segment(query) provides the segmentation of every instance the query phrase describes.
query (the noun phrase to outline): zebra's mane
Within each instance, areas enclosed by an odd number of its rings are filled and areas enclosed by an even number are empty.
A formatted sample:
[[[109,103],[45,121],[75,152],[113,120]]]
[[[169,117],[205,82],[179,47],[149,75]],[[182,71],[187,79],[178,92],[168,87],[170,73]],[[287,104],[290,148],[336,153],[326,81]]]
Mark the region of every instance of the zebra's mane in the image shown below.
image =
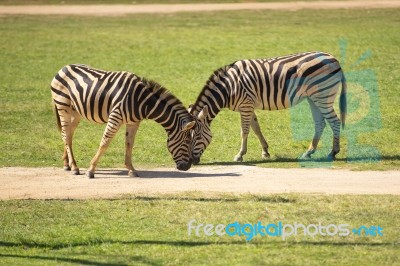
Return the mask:
[[[214,71],[213,73],[209,78],[206,83],[207,86],[210,82],[212,82],[215,77],[219,78],[220,77],[225,75],[227,70],[233,65],[231,64],[227,65],[226,65]]]
[[[175,105],[181,105],[183,106],[182,102],[168,90],[164,87],[155,81],[142,78],[142,81],[146,88],[150,90],[156,95],[162,99],[167,99],[168,97],[168,102]],[[171,102],[171,98],[173,99]]]
[[[197,107],[197,105],[202,101],[203,95],[206,93],[204,92],[210,89],[210,84],[214,82],[216,80],[214,79],[219,79],[220,77],[225,76],[226,72],[232,65],[233,64],[228,64],[230,65],[226,65],[214,71],[208,79],[202,90],[198,96],[194,105],[193,106],[193,107]],[[195,110],[197,108],[192,108],[192,110]]]

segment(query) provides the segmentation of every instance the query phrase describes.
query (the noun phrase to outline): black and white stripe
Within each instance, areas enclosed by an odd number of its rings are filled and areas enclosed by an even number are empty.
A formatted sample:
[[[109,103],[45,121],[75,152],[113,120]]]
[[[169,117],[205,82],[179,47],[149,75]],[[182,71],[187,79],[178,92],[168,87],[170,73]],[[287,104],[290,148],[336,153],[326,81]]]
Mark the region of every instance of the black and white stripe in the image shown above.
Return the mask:
[[[332,152],[327,156],[332,160],[339,151],[340,125],[341,123],[333,107],[334,101],[339,89],[339,85],[343,84],[340,96],[340,107],[342,124],[344,127],[346,110],[346,85],[345,78],[339,63],[332,55],[321,52],[308,52],[292,55],[268,59],[246,60],[241,60],[216,70],[210,77],[190,111],[200,121],[196,125],[194,135],[193,158],[197,163],[201,155],[209,144],[211,139],[210,123],[223,107],[240,112],[241,116],[242,136],[242,143],[240,152],[234,157],[237,162],[243,160],[243,156],[247,151],[247,138],[251,127],[259,139],[262,146],[262,157],[269,157],[268,145],[260,129],[254,110],[258,109],[267,110],[279,110],[289,108],[307,98],[313,115],[315,127],[315,134],[308,150],[303,154],[303,158],[309,158],[311,154],[315,152],[327,120],[333,132],[333,145]]]
[[[64,162],[64,168],[68,171],[72,168],[75,174],[80,173],[72,152],[72,140],[74,132],[81,118],[102,124],[107,124],[97,153],[93,159],[87,173],[89,177],[94,177],[95,168],[100,158],[119,129],[125,123],[126,131],[125,164],[129,171],[129,176],[137,176],[136,171],[132,166],[131,157],[134,142],[134,138],[140,123],[144,119],[153,119],[164,127],[168,135],[168,148],[173,157],[179,170],[188,170],[191,166],[192,162],[190,150],[191,135],[189,129],[193,127],[195,123],[190,115],[179,100],[164,88],[155,82],[143,79],[132,73],[126,72],[118,72],[95,69],[85,65],[72,64],[64,67],[57,73],[51,83],[51,89],[58,123],[65,146],[63,158]]]

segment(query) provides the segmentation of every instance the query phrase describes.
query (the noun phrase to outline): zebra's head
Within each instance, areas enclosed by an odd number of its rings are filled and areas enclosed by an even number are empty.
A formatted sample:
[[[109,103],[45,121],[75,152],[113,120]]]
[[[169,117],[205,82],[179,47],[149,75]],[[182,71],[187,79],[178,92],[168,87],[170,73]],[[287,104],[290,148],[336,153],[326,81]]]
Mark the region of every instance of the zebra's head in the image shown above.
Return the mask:
[[[192,135],[191,130],[195,125],[196,122],[191,119],[185,118],[179,123],[179,127],[175,130],[168,133],[167,147],[173,158],[176,164],[177,170],[185,171],[189,170],[193,162],[191,152]]]
[[[200,157],[211,142],[212,138],[212,135],[209,122],[207,119],[208,115],[208,107],[206,104],[201,111],[197,115],[193,115],[192,112],[193,111],[190,106],[188,112],[191,113],[196,121],[194,129],[191,133],[192,133],[192,149],[191,147],[192,153],[193,162],[196,166],[200,161]]]

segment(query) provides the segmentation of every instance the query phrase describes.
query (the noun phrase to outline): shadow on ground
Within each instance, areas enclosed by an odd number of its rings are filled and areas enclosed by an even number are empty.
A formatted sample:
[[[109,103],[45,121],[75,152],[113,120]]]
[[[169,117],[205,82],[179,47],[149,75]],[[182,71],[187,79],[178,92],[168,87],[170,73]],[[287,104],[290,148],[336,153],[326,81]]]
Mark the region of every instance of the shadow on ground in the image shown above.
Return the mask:
[[[234,177],[241,176],[241,174],[232,172],[214,173],[210,173],[188,172],[179,171],[157,170],[140,170],[138,172],[139,178],[198,178],[205,177],[203,178],[212,177]],[[128,176],[128,170],[100,169],[96,172],[96,179],[105,178],[113,178],[117,177],[128,178],[133,178]]]

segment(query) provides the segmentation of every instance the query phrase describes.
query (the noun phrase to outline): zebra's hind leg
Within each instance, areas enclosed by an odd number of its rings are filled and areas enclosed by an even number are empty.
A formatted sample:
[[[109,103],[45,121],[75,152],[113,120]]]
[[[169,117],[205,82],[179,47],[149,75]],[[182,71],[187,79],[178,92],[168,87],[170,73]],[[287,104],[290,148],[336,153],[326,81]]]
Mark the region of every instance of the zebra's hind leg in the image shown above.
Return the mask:
[[[81,119],[81,117],[78,112],[73,109],[72,108],[71,123],[71,133],[70,131],[71,137],[71,148],[72,150],[73,138],[74,134],[77,127],[78,126]],[[76,166],[76,169],[72,171],[74,175],[79,175],[80,173],[78,167]],[[74,161],[76,160],[74,159],[73,159]],[[76,164],[76,162],[74,163]]]
[[[131,177],[138,177],[138,175],[132,164],[132,150],[134,145],[134,141],[136,133],[139,127],[139,123],[135,124],[126,126],[126,132],[125,151],[125,165],[128,170],[129,170],[128,175]]]
[[[325,117],[329,124],[333,132],[333,141],[332,150],[328,155],[327,159],[330,160],[334,160],[336,159],[336,155],[339,153],[340,149],[340,130],[341,122],[333,108],[332,106],[328,111],[327,115]]]
[[[244,108],[240,111],[241,119],[241,136],[242,140],[241,144],[241,148],[238,154],[234,157],[234,161],[238,162],[242,162],[243,161],[243,157],[247,152],[247,141],[251,123],[252,118],[254,114],[253,109],[248,109],[243,110]]]
[[[120,113],[121,112],[115,112],[115,111],[110,114],[108,122],[101,141],[100,144],[99,148],[96,154],[91,161],[90,167],[87,171],[86,175],[90,178],[94,178],[95,176],[95,170],[97,166],[98,162],[107,149],[113,138],[118,131],[122,124],[122,117]]]
[[[75,131],[80,121],[80,116],[75,110],[71,109],[58,109],[57,107],[57,112],[59,116],[61,125],[61,130],[62,138],[64,142],[64,152],[62,158],[64,162],[64,170],[68,171],[72,170],[74,175],[79,175],[80,172],[75,160],[72,147],[73,137]]]
[[[262,147],[262,159],[266,159],[270,158],[270,155],[268,151],[268,146],[267,142],[262,133],[260,128],[255,112],[254,115],[251,121],[251,127],[258,138]]]
[[[311,99],[307,98],[308,101],[310,106],[314,122],[315,131],[313,139],[308,149],[301,157],[301,159],[311,159],[311,155],[316,151],[319,141],[322,135],[324,129],[326,125],[325,119],[323,115],[320,110]]]
[[[66,171],[71,171],[71,167],[70,167],[68,158],[67,145],[64,145],[64,150],[63,154],[62,159],[64,163],[63,169]]]

